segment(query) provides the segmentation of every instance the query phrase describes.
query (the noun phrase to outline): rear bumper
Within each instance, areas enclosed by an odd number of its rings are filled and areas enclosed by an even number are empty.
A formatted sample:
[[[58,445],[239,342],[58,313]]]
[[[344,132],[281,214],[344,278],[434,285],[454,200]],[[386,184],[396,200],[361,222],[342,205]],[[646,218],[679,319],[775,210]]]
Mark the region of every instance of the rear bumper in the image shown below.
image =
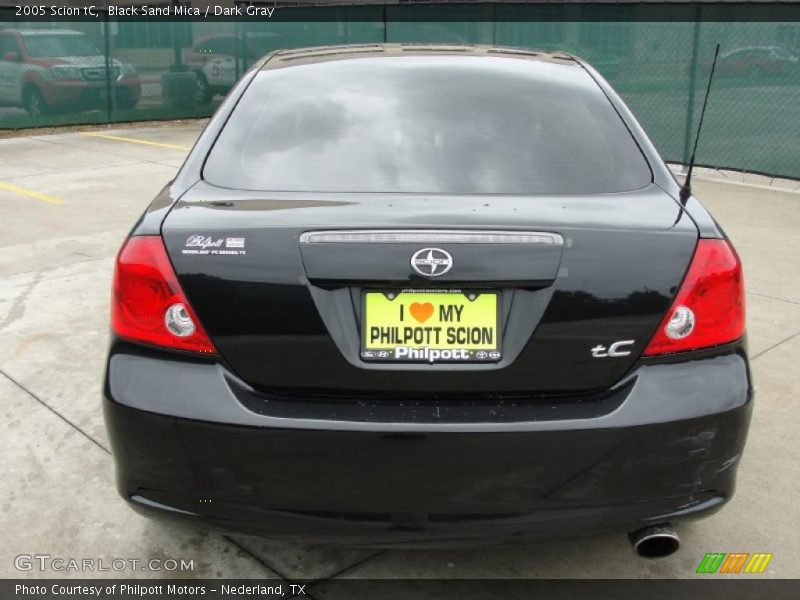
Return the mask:
[[[215,528],[309,542],[391,545],[560,537],[608,531],[627,532],[650,523],[696,517],[715,511],[731,497],[750,418],[752,393],[746,356],[738,351],[706,359],[639,367],[609,394],[579,402],[566,400],[504,407],[469,404],[449,405],[316,402],[266,397],[250,390],[220,364],[186,360],[117,342],[113,344],[106,377],[104,408],[116,463],[119,493],[136,508],[148,514],[187,519]]]

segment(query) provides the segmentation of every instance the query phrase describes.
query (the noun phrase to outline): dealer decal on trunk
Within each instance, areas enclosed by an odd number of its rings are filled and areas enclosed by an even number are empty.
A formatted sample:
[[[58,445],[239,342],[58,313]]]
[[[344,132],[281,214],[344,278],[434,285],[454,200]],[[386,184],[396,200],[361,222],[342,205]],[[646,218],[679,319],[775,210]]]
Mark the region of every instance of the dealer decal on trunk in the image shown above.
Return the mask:
[[[196,234],[188,236],[181,252],[186,255],[245,255],[245,245],[246,239],[243,237],[221,237]]]

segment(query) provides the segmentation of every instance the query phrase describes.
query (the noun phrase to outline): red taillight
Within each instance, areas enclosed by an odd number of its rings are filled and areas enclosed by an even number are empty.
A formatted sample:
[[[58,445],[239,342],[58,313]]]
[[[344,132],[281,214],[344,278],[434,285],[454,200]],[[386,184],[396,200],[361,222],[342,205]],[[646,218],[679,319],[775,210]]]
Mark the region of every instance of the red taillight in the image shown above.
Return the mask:
[[[745,300],[741,263],[730,243],[725,240],[711,239],[700,239],[697,245],[694,256],[682,285],[668,313],[645,350],[643,355],[648,356],[699,349],[724,344],[741,338],[745,331]]]
[[[160,236],[135,236],[128,239],[117,256],[112,295],[111,322],[113,331],[122,338],[170,348],[205,353],[216,353],[215,348],[193,311],[178,282]]]

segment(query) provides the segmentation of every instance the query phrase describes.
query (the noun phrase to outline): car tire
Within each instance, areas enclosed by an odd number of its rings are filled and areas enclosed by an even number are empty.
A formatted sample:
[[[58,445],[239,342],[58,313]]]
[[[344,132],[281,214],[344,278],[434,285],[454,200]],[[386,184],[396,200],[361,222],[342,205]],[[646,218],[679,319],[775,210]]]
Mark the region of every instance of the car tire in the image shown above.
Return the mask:
[[[201,73],[196,73],[196,100],[198,105],[204,105],[209,103],[213,97],[213,92],[205,76]]]
[[[39,89],[39,88],[34,85],[29,85],[25,90],[23,96],[23,107],[31,117],[39,117],[48,114],[49,110],[43,95]]]

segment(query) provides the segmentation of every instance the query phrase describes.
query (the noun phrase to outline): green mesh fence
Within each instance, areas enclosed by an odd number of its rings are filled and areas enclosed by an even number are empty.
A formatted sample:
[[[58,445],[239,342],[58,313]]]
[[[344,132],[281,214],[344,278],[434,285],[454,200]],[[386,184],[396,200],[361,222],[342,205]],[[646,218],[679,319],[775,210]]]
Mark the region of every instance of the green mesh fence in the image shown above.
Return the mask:
[[[633,110],[666,160],[686,163],[715,44],[722,44],[721,56],[698,152],[700,164],[800,178],[800,22],[636,22],[619,6],[606,22],[595,13],[590,20],[581,20],[580,7],[539,7],[536,20],[518,5],[447,5],[447,21],[441,20],[445,6],[370,6],[315,9],[315,20],[248,22],[110,22],[38,23],[0,25],[0,125],[2,129],[200,117],[209,116],[239,76],[256,58],[275,49],[320,45],[389,42],[475,43],[573,52],[590,62],[609,80]]]

